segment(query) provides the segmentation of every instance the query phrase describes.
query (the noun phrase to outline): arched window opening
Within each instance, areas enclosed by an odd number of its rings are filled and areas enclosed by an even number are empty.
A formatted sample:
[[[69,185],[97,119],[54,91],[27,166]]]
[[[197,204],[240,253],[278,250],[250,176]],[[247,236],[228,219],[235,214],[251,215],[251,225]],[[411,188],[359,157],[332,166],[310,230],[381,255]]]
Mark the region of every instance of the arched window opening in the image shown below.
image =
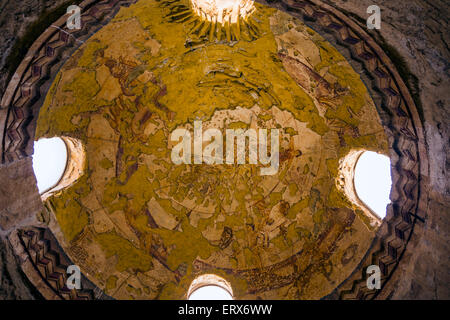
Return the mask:
[[[189,297],[189,300],[232,300],[232,297],[228,291],[219,286],[211,285],[207,285],[209,286],[204,286],[199,288],[193,292],[192,293]]]
[[[40,139],[34,143],[33,168],[36,178],[39,192],[44,200],[54,193],[73,184],[83,173],[85,158],[85,154],[82,143],[76,139],[65,137],[55,137],[51,138],[44,138]]]
[[[386,215],[386,207],[390,202],[389,197],[392,183],[390,171],[390,160],[387,156],[379,154],[375,152],[363,150],[353,150],[347,156],[340,160],[339,174],[336,181],[338,189],[342,190],[350,201],[352,203],[361,209],[369,219],[368,226],[371,229],[380,225],[383,219]]]
[[[61,179],[65,171],[67,163],[68,154],[66,145],[61,138],[56,137],[54,138],[44,138],[39,140],[34,143],[33,168],[37,181],[39,193],[42,194],[47,191],[56,186]]]
[[[386,156],[374,152],[366,151],[360,156],[356,164],[354,178],[354,183],[356,192],[361,201],[363,202],[382,219],[386,216],[386,207],[390,202],[389,196],[390,194],[392,184],[390,167],[391,169],[390,159]]]
[[[215,275],[211,274],[207,274],[198,277],[193,281],[189,289],[187,297],[188,297],[188,300],[233,300],[233,295],[231,287],[229,283],[224,279]]]

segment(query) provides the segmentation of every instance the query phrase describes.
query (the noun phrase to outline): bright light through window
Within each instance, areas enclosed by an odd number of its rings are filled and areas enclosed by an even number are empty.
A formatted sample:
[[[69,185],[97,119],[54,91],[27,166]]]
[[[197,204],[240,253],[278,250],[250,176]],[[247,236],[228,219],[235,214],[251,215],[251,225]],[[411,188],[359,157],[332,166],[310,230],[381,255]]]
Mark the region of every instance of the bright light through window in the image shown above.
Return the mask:
[[[67,159],[67,149],[64,141],[60,138],[50,138],[48,139],[40,139],[34,143],[33,168],[37,181],[38,189],[41,194],[55,186],[59,181],[63,175],[66,167]]]
[[[236,23],[240,17],[243,18],[247,18],[255,9],[253,0],[190,0],[193,9],[200,17],[205,18],[209,21],[216,21],[219,23],[223,24],[226,22]]]
[[[386,207],[390,202],[389,196],[392,186],[390,160],[388,157],[372,152],[367,151],[362,154],[356,164],[354,178],[355,189],[360,200],[364,202],[369,208],[382,218],[386,217]]]
[[[189,300],[233,300],[233,299],[229,292],[226,290],[218,286],[213,285],[209,285],[207,286],[203,286],[196,290],[189,296]]]

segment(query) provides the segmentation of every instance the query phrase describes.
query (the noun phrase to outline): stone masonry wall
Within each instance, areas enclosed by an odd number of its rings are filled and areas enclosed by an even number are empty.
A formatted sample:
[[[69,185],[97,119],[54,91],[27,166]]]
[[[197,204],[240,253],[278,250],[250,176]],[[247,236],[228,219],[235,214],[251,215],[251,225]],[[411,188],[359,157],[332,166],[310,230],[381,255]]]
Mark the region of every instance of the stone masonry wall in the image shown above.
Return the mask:
[[[381,298],[404,299],[450,299],[450,273],[448,267],[450,260],[450,216],[449,212],[450,204],[450,146],[449,142],[450,130],[450,92],[449,88],[450,78],[449,70],[450,64],[450,38],[448,20],[450,13],[450,5],[448,1],[432,0],[327,0],[326,3],[349,12],[365,19],[370,15],[366,13],[368,6],[375,4],[380,6],[382,23],[380,33],[387,43],[396,49],[404,59],[409,70],[418,80],[423,116],[429,162],[428,175],[421,176],[427,183],[430,189],[422,191],[428,192],[429,201],[427,211],[422,213],[426,218],[425,223],[419,222],[398,268]]]
[[[36,21],[46,11],[52,10],[67,0],[9,0],[0,2],[0,97],[6,88],[9,77],[7,59],[18,39],[26,33],[28,27]],[[0,236],[0,300],[9,299],[31,299],[40,297],[34,290],[30,290],[28,281],[24,277],[19,270],[13,254],[9,246],[9,242]],[[0,210],[7,210],[7,207],[13,205],[12,197],[14,194],[13,190],[5,190],[6,186],[0,190]],[[0,177],[10,173],[11,168],[0,168]],[[22,205],[33,203],[37,206],[39,202],[22,199],[21,201]],[[24,180],[18,178],[17,183]],[[16,206],[21,204],[16,202]],[[5,181],[2,177],[0,180]]]

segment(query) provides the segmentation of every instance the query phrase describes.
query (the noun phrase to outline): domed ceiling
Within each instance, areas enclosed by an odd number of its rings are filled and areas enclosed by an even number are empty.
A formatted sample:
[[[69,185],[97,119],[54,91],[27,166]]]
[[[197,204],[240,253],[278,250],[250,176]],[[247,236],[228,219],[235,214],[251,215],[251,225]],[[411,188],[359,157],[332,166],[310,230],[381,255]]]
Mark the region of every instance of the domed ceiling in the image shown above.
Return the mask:
[[[353,272],[370,246],[377,227],[361,208],[351,203],[337,185],[339,162],[353,150],[369,150],[386,153],[388,144],[373,102],[363,82],[342,55],[321,36],[286,13],[255,3],[253,12],[232,25],[203,20],[191,9],[189,2],[141,0],[127,8],[122,8],[115,18],[87,41],[69,58],[56,77],[39,115],[36,138],[62,136],[80,140],[85,151],[84,173],[71,185],[53,194],[44,201],[59,223],[52,228],[66,252],[90,280],[112,297],[120,299],[185,299],[190,283],[200,274],[214,273],[230,282],[235,298],[290,299],[317,299],[327,295]],[[184,128],[193,131],[194,121],[202,121],[203,129],[216,128],[224,132],[228,129],[280,129],[279,169],[275,175],[260,175],[261,164],[174,164],[170,155],[175,144],[170,138],[175,129]]]

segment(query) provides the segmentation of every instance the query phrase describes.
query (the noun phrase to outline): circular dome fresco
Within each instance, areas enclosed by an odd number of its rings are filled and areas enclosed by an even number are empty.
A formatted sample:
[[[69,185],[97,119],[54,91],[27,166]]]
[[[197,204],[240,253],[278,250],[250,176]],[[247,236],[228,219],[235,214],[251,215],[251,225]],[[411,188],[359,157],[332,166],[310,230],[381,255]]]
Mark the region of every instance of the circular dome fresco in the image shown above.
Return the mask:
[[[69,256],[90,280],[112,297],[120,299],[186,299],[190,283],[201,274],[217,274],[230,283],[234,298],[291,299],[316,299],[326,296],[353,272],[371,245],[377,227],[361,208],[348,199],[337,183],[340,160],[356,150],[367,150],[387,154],[388,144],[373,101],[360,77],[340,53],[317,33],[286,13],[255,3],[249,16],[237,18],[237,22],[202,19],[187,1],[141,0],[119,12],[114,19],[83,44],[62,67],[51,87],[39,115],[36,138],[67,136],[81,142],[85,151],[85,171],[75,182],[45,200],[58,222],[52,229]],[[242,162],[225,160],[229,151],[241,155],[239,148],[223,149],[222,162],[215,148],[216,163],[209,164],[193,157],[185,163],[173,161],[174,150],[182,139],[185,153],[205,152],[209,145],[204,132],[216,132],[214,142],[228,147],[228,131],[247,133],[248,140]],[[279,164],[252,160],[252,131],[259,146],[259,161],[263,148],[268,158],[278,158]],[[263,132],[268,132],[267,145],[261,144]],[[186,133],[174,139],[174,134],[181,131]],[[271,140],[278,133],[278,144]],[[269,167],[271,174],[260,174]]]

